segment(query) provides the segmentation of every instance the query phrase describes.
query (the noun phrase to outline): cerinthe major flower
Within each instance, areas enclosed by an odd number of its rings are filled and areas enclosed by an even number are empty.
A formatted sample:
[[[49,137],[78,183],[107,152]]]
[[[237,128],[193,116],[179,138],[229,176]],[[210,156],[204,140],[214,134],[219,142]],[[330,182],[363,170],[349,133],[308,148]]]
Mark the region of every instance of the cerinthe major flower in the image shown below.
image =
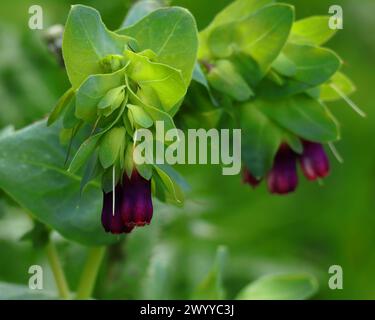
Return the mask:
[[[274,160],[272,168],[266,176],[267,183],[269,192],[275,194],[287,194],[295,191],[298,185],[297,162],[299,162],[303,173],[308,180],[313,181],[327,177],[330,171],[330,166],[328,157],[322,144],[304,140],[302,140],[303,150],[302,154],[299,154],[294,151],[285,143],[280,146]],[[254,177],[249,168],[245,168],[243,175],[243,181],[253,187],[257,187],[260,184],[261,180]]]
[[[318,143],[315,143],[307,141],[303,141],[304,148],[303,153],[299,158],[302,170],[304,174],[307,179],[312,181],[316,180],[320,178],[324,178],[328,175],[330,170],[330,166],[328,158],[322,145]]]
[[[151,193],[151,182],[145,179],[134,169],[130,178],[125,173],[122,180],[115,188],[115,196],[112,192],[104,194],[104,198],[102,214],[102,224],[106,232],[114,234],[130,233],[135,227],[142,227],[150,224],[153,213],[153,207]],[[116,203],[112,203],[114,199]]]

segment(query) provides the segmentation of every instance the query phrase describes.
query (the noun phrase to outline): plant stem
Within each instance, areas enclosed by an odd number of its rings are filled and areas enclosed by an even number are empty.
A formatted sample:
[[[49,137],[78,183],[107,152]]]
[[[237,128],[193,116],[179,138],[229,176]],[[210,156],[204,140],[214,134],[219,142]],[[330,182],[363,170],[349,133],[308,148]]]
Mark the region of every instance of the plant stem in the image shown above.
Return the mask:
[[[90,250],[83,272],[80,281],[77,292],[76,299],[81,300],[87,299],[91,298],[94,287],[99,269],[105,253],[105,247],[98,247],[90,249]]]
[[[69,299],[70,297],[70,291],[66,280],[65,275],[60,262],[57,252],[56,248],[53,242],[50,240],[46,246],[46,251],[50,266],[52,270],[59,293],[60,297],[63,299]]]

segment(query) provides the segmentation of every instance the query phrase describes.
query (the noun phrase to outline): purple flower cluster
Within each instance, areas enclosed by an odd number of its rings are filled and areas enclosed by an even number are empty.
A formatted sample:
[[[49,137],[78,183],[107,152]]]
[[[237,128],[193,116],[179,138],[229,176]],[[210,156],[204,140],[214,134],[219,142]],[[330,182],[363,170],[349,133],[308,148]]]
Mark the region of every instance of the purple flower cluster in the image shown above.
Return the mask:
[[[293,151],[288,145],[284,144],[281,145],[275,157],[272,169],[268,174],[266,178],[269,191],[274,194],[287,194],[293,192],[297,187],[298,183],[297,164],[298,161],[306,178],[311,181],[326,177],[330,171],[330,166],[328,158],[321,144],[308,141],[303,141],[303,153],[300,155]],[[246,168],[243,173],[244,182],[254,187],[257,187],[261,181],[255,178],[250,171]]]

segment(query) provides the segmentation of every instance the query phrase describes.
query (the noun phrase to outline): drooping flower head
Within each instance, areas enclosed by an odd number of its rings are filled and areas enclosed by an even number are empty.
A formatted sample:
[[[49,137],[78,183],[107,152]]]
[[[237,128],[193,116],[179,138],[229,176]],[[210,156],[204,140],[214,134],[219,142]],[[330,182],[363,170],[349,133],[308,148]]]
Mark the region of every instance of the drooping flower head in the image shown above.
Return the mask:
[[[274,194],[288,194],[296,190],[298,184],[297,161],[300,163],[302,171],[307,179],[311,181],[326,177],[330,171],[330,166],[328,157],[322,144],[304,140],[301,140],[303,148],[301,155],[297,153],[285,143],[281,144],[281,145],[277,152],[273,162],[273,167],[267,175],[267,182],[269,191]],[[262,179],[256,179],[247,167],[243,172],[243,181],[255,188],[259,185]]]
[[[129,228],[134,227],[142,227],[146,225],[150,224],[153,214],[153,207],[151,193],[151,182],[145,179],[134,169],[130,180],[126,174],[124,176],[122,192],[121,211],[121,216],[124,224]]]
[[[102,224],[106,232],[110,232],[113,234],[117,234],[128,233],[132,231],[133,227],[129,228],[123,223],[120,210],[121,200],[121,186],[117,186],[114,192],[113,191],[108,193],[104,194],[104,197],[102,213]],[[115,196],[115,199],[112,197]]]
[[[111,192],[104,195],[104,200],[102,214],[102,223],[106,232],[110,232],[114,234],[129,233],[136,227],[142,227],[151,223],[153,213],[153,209],[151,193],[151,182],[145,179],[134,169],[130,178],[129,178],[125,172],[122,182],[119,183],[115,189],[115,195]],[[113,198],[115,202],[113,205]]]
[[[273,167],[267,177],[268,188],[271,193],[278,194],[286,194],[295,191],[298,184],[298,178],[296,165],[297,159],[297,155],[288,145],[282,144],[278,151],[274,160]]]

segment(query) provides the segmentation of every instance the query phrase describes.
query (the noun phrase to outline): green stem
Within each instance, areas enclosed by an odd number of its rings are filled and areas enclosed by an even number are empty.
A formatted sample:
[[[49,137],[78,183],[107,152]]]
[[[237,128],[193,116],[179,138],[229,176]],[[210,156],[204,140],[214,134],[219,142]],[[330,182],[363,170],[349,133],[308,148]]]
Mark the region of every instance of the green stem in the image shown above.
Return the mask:
[[[63,299],[69,299],[70,297],[70,291],[66,280],[65,275],[60,262],[57,252],[56,248],[53,242],[50,240],[46,246],[46,251],[50,266],[52,270],[60,296]]]
[[[105,247],[97,247],[91,249],[82,274],[78,288],[77,292],[76,299],[81,300],[87,299],[91,298],[93,290],[95,285],[98,272],[105,253]]]

